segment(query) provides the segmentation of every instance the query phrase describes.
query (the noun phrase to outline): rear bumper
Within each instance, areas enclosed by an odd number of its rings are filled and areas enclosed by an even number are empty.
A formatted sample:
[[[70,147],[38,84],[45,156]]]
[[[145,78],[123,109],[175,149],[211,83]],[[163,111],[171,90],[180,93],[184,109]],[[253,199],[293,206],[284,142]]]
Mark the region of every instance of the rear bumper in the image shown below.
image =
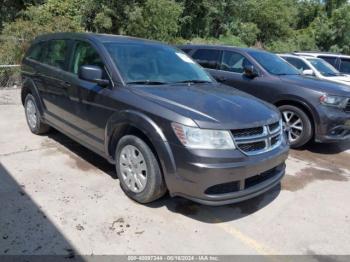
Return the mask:
[[[181,196],[203,204],[216,206],[239,202],[254,197],[267,191],[279,183],[285,173],[285,161],[288,155],[288,146],[284,142],[278,148],[260,155],[251,156],[247,156],[238,150],[216,152],[205,150],[190,151],[180,146],[171,146],[173,151],[177,168],[177,172],[169,182],[168,187],[171,196]]]

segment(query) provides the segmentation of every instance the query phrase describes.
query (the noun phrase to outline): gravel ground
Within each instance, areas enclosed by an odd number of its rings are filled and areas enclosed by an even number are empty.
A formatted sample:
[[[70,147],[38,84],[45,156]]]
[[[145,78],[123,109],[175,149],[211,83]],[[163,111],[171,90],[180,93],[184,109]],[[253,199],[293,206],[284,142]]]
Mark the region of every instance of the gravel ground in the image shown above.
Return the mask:
[[[78,254],[258,254],[350,254],[350,206],[347,201],[350,197],[350,144],[332,145],[315,144],[301,150],[291,150],[287,165],[287,174],[279,186],[259,197],[237,204],[220,207],[209,207],[196,204],[184,199],[166,197],[154,203],[144,206],[131,201],[124,195],[114,174],[114,168],[103,159],[56,131],[46,136],[36,136],[30,133],[25,121],[23,108],[19,99],[20,89],[0,90],[0,254],[62,254],[70,256]]]

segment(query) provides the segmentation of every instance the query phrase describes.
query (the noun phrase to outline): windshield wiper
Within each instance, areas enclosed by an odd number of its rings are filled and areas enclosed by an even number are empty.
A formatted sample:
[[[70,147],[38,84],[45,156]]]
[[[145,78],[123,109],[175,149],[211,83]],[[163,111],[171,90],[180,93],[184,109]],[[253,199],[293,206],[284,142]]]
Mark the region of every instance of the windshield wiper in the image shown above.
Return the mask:
[[[174,82],[172,83],[211,83],[211,81],[205,80],[197,80],[193,79],[195,80],[186,80]]]
[[[169,83],[165,82],[157,81],[149,80],[141,80],[137,81],[132,81],[125,83],[128,84],[143,85],[164,85]]]

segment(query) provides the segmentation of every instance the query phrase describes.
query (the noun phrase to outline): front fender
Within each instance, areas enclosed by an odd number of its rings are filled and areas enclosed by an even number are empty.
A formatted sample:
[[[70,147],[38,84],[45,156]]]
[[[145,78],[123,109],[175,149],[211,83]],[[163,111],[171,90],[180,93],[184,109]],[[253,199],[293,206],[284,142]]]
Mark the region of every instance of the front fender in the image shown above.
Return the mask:
[[[156,152],[160,162],[166,181],[169,174],[174,174],[176,170],[175,162],[172,151],[164,134],[162,130],[151,118],[144,114],[140,112],[132,110],[126,110],[114,113],[110,118],[106,126],[105,133],[105,151],[107,155],[110,162],[114,163],[114,153],[112,149],[115,148],[112,146],[114,138],[123,131],[123,127],[127,126],[131,126],[141,131],[151,142]]]

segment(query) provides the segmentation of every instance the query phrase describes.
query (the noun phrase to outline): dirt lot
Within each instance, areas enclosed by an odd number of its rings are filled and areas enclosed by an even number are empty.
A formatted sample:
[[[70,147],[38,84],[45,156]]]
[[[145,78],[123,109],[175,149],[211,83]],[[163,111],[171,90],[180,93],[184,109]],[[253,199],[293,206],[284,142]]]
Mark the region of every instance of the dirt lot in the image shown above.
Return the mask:
[[[205,207],[180,198],[165,197],[161,200],[147,206],[142,206],[130,200],[124,195],[114,174],[113,167],[100,157],[90,152],[57,131],[45,136],[36,136],[31,134],[25,123],[24,112],[19,100],[19,90],[0,90],[0,254],[147,254],[350,254],[350,143],[341,145],[313,145],[303,150],[291,151],[287,164],[287,173],[281,185],[261,196],[243,203],[220,207]]]

